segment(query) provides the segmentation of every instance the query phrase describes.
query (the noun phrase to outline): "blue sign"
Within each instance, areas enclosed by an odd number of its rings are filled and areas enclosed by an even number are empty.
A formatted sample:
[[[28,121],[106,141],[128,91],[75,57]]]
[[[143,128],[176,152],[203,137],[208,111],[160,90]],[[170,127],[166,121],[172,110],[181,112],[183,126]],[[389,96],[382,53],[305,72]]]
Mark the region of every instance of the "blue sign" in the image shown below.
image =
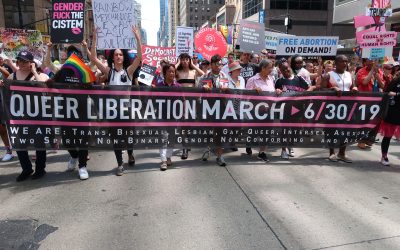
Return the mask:
[[[385,56],[385,48],[371,48],[371,51],[369,59],[377,59],[384,58]]]
[[[265,15],[265,10],[260,10],[259,13],[259,23],[264,23]]]

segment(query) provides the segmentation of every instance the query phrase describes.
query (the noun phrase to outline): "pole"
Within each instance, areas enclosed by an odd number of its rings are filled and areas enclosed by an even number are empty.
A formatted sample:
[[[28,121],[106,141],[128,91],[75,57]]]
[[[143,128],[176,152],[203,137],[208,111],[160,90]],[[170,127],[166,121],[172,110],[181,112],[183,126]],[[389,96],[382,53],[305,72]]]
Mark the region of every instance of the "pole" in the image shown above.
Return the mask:
[[[19,28],[22,29],[23,29],[24,25],[23,24],[22,12],[21,7],[21,0],[17,0],[17,5],[19,20]]]
[[[288,21],[289,17],[289,0],[287,0],[287,8],[286,17],[285,21],[287,19]],[[288,34],[288,25],[284,25],[286,26],[286,34]]]

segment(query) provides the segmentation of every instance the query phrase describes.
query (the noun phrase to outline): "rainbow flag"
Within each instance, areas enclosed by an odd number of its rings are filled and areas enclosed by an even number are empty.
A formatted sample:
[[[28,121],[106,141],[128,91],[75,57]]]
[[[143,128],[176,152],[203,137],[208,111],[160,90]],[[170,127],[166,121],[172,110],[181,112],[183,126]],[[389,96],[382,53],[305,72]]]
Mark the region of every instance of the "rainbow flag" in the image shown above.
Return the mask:
[[[64,65],[62,66],[61,70],[64,69],[69,69],[73,71],[75,75],[80,81],[82,83],[92,83],[96,81],[96,79],[95,75],[90,69],[77,55],[73,54],[66,60],[66,61]]]
[[[218,29],[222,34],[225,38],[228,44],[232,44],[232,26],[228,26],[220,25],[219,24]]]

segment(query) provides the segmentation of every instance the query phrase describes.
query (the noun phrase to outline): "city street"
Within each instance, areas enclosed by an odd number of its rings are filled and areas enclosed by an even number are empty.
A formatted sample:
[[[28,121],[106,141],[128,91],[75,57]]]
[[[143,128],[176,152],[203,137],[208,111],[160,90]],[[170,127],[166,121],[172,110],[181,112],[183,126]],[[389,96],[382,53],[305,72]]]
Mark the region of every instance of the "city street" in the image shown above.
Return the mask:
[[[48,154],[47,174],[42,180],[32,180],[16,183],[15,178],[20,171],[18,160],[0,165],[0,249],[400,249],[400,143],[392,140],[389,157],[392,167],[383,167],[380,163],[380,144],[374,145],[372,150],[361,151],[355,146],[349,147],[348,156],[354,160],[353,164],[328,162],[326,149],[295,149],[296,157],[288,161],[280,160],[280,150],[274,148],[269,154],[271,162],[267,164],[258,161],[254,149],[252,157],[247,156],[244,149],[234,152],[226,151],[227,168],[215,165],[215,156],[205,163],[200,160],[202,150],[193,148],[188,160],[181,161],[177,150],[173,159],[173,167],[164,172],[160,172],[158,150],[145,150],[135,151],[136,167],[128,167],[127,173],[121,177],[115,176],[116,162],[112,151],[91,151],[88,166],[90,177],[87,181],[80,181],[76,172],[65,172],[68,155],[66,151]]]

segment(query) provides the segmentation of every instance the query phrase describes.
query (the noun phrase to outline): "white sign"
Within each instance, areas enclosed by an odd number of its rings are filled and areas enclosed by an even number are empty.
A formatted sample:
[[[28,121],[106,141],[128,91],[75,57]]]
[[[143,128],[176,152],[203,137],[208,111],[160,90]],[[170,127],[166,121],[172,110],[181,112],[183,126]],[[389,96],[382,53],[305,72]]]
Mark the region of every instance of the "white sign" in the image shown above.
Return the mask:
[[[95,26],[98,30],[97,37],[97,49],[136,49],[136,40],[132,31],[132,26],[136,25],[134,9],[135,11],[134,1],[116,0],[93,0],[93,15]]]
[[[269,31],[265,31],[265,49],[272,50],[276,50],[277,48],[278,41],[278,37],[283,36],[293,36],[288,34],[273,32]]]
[[[176,38],[175,43],[176,41],[176,56],[178,56],[183,53],[189,54],[192,58],[194,49],[193,43],[194,39],[193,36],[193,28],[191,27],[182,27],[178,26],[177,28],[176,26]]]
[[[375,17],[373,16],[387,17],[392,16],[392,9],[388,8],[371,8],[367,7],[366,10],[366,16],[370,16]]]
[[[278,42],[276,55],[293,55],[297,54],[303,56],[335,56],[337,52],[337,47],[339,44],[339,37],[327,36],[323,37],[317,36],[285,36],[287,35],[278,37]]]

